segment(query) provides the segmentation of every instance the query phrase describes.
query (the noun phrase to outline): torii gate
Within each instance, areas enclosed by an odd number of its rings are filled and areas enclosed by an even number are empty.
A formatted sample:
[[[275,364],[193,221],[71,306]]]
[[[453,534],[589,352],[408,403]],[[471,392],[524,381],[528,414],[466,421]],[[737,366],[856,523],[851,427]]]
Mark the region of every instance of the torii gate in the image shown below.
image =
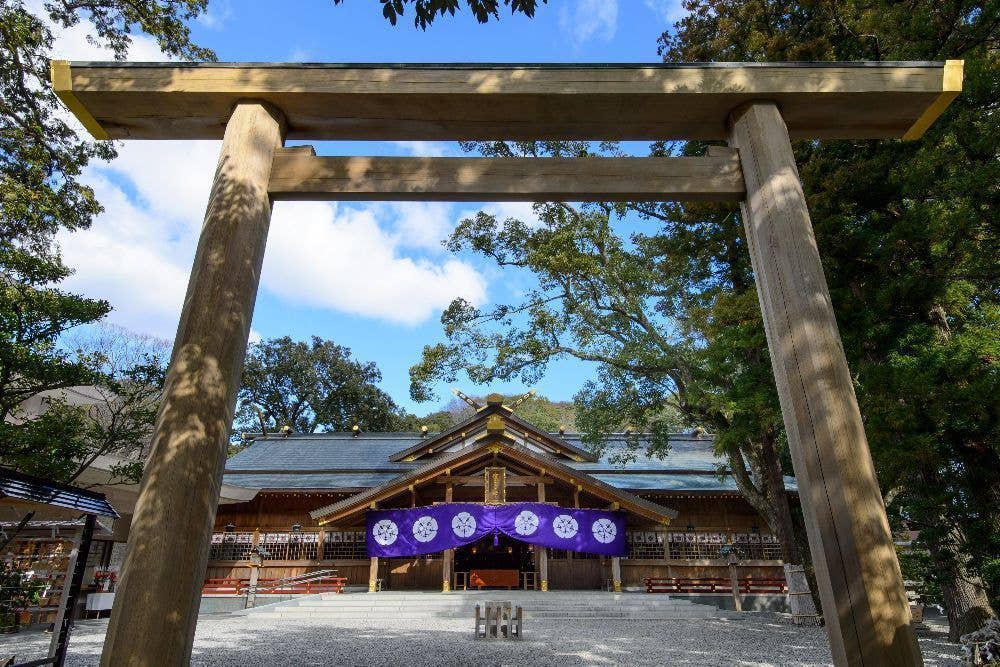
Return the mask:
[[[72,63],[52,61],[53,89],[97,139],[224,139],[180,321],[149,460],[134,515],[122,579],[104,647],[102,665],[182,665],[189,661],[229,432],[268,231],[272,201],[289,199],[508,201],[597,200],[740,200],[783,417],[799,486],[833,657],[838,665],[921,665],[893,544],[790,143],[790,138],[919,138],[961,90],[963,62],[767,63],[552,65],[413,64]],[[317,157],[310,148],[282,149],[285,138],[321,140],[588,139],[728,140],[730,149],[712,149],[705,157],[556,159]]]

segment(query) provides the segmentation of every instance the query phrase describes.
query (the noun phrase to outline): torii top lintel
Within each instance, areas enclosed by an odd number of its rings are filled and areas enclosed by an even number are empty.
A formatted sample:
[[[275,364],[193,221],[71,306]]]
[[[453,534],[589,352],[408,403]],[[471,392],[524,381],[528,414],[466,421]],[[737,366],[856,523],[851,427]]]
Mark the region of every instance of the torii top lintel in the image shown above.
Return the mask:
[[[97,139],[220,139],[234,104],[243,99],[264,100],[279,108],[287,119],[289,139],[335,140],[576,139],[725,139],[728,114],[747,101],[771,100],[779,106],[792,138],[919,138],[961,90],[963,62],[588,64],[353,64],[242,63],[144,63],[52,61],[54,90]]]

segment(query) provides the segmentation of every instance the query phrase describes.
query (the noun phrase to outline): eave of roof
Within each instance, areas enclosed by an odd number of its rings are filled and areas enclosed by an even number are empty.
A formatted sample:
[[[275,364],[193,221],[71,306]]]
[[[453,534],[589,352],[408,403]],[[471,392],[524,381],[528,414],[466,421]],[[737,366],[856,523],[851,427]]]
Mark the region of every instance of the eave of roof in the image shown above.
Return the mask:
[[[522,462],[526,459],[534,465],[553,473],[569,482],[585,484],[590,492],[626,506],[631,511],[667,524],[677,516],[677,512],[613,486],[553,459],[540,457],[534,452],[517,444],[504,435],[482,439],[478,444],[439,457],[391,481],[351,497],[310,512],[311,517],[323,524],[333,521],[340,517],[364,508],[381,497],[391,497],[413,483],[418,483],[427,477],[433,477],[452,466],[470,462],[493,453],[505,454]]]
[[[27,502],[54,506],[77,511],[88,514],[118,518],[119,514],[107,501],[104,494],[98,493],[24,474],[5,468],[0,468],[0,496]]]

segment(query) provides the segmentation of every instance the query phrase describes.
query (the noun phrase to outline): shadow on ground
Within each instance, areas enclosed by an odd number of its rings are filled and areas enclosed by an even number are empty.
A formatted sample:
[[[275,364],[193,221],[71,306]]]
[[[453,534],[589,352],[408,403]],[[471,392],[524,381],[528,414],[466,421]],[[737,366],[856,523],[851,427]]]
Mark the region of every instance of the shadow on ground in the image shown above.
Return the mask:
[[[774,614],[753,614],[739,620],[714,619],[681,621],[539,620],[526,624],[526,639],[520,642],[474,640],[469,622],[451,620],[405,621],[395,628],[366,625],[363,621],[330,622],[281,621],[214,615],[200,618],[192,660],[192,665],[316,665],[320,664],[377,665],[544,665],[550,667],[565,665],[796,665],[800,666],[829,665],[831,659],[823,628],[792,626]],[[80,622],[72,639],[68,666],[97,665],[107,621]],[[947,643],[938,632],[920,639],[926,666],[961,666],[958,647]],[[43,654],[49,637],[41,633],[23,633],[17,636],[0,637],[0,654],[17,653],[19,661]]]

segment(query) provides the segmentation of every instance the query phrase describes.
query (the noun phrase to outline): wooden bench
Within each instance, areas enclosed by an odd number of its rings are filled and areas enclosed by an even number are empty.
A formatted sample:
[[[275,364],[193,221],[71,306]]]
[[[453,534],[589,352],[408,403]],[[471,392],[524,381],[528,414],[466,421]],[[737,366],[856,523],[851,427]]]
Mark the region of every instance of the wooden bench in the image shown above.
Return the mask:
[[[519,587],[519,571],[511,569],[480,569],[470,571],[469,578],[469,585],[480,590],[485,587],[505,587],[509,590]]]
[[[521,606],[513,606],[512,601],[489,601],[482,605],[477,604],[475,610],[475,628],[474,635],[476,639],[495,639],[499,638],[512,639],[522,639],[523,611]]]

